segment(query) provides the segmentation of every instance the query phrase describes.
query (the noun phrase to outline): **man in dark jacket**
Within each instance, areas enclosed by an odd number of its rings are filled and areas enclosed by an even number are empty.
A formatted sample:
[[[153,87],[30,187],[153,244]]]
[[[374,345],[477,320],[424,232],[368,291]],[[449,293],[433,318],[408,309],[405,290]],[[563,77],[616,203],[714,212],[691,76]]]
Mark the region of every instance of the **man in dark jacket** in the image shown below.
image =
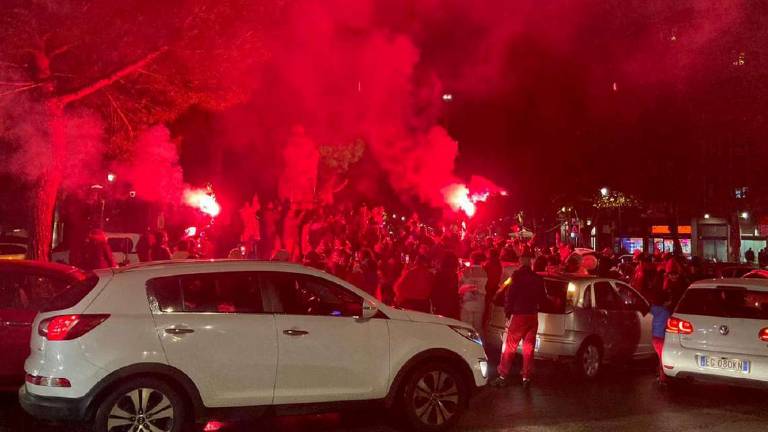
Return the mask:
[[[508,377],[519,343],[523,340],[523,357],[522,380],[523,385],[526,389],[530,384],[536,338],[538,327],[538,310],[547,298],[543,278],[534,272],[531,267],[532,256],[525,255],[520,258],[521,267],[512,274],[512,282],[506,293],[505,312],[506,316],[511,318],[508,325],[506,339],[498,369],[499,377],[491,384],[498,387],[502,387],[508,384]]]
[[[107,268],[111,268],[116,266],[112,255],[112,251],[107,241],[105,233],[100,229],[91,229],[89,236],[83,249],[83,257],[81,267],[85,270],[93,270]]]

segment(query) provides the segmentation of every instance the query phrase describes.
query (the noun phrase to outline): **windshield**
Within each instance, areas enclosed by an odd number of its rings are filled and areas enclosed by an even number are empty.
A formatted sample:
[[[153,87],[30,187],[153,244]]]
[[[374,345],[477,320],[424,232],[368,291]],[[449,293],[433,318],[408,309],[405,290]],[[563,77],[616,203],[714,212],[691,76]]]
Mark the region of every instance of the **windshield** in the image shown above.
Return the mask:
[[[715,289],[689,289],[678,306],[676,313],[685,314],[735,318],[768,320],[768,292],[753,291],[738,287],[719,287]]]

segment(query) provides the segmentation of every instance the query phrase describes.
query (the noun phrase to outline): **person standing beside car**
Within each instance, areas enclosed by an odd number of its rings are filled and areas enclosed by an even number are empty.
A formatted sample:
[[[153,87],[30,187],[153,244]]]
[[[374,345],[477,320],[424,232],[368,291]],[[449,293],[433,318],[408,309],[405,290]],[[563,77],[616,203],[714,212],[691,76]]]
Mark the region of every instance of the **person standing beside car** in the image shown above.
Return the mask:
[[[431,295],[431,300],[435,314],[459,320],[460,316],[460,310],[458,273],[459,261],[455,254],[451,252],[446,252],[441,259],[440,266],[435,274],[434,285]]]
[[[149,255],[150,261],[160,261],[171,260],[171,253],[168,244],[168,237],[165,231],[158,231],[154,233],[154,242],[152,246],[149,251]]]
[[[523,340],[523,356],[522,383],[525,388],[529,387],[533,368],[533,361],[538,323],[538,312],[547,297],[543,278],[534,272],[531,267],[532,256],[526,254],[520,258],[520,268],[513,273],[511,285],[507,288],[505,306],[505,315],[509,318],[505,342],[498,369],[499,376],[491,384],[496,387],[505,387],[509,382],[509,375],[519,342]]]
[[[430,299],[434,282],[434,276],[429,267],[429,261],[427,257],[423,255],[418,255],[416,261],[415,267],[404,271],[402,276],[396,283],[394,287],[395,295],[395,306],[399,308],[407,309],[421,312],[430,313]]]
[[[483,329],[487,328],[491,318],[491,312],[493,307],[492,303],[496,293],[499,288],[501,282],[503,271],[503,267],[500,258],[500,253],[498,249],[490,248],[489,251],[488,260],[483,266],[487,276],[485,303],[485,307],[483,319]]]
[[[666,377],[663,371],[662,355],[666,331],[667,320],[671,315],[670,309],[669,294],[666,290],[660,289],[656,289],[649,298],[651,305],[650,311],[652,315],[652,344],[657,354],[659,362],[659,375],[658,382],[662,384],[666,382]]]
[[[81,265],[84,270],[92,270],[116,267],[113,257],[111,249],[107,241],[104,231],[100,229],[92,229],[89,234],[82,252],[83,255]]]
[[[486,305],[486,285],[488,281],[488,277],[486,272],[482,265],[485,260],[485,256],[482,252],[478,251],[471,254],[471,265],[461,271],[460,275],[459,292],[461,303],[461,321],[466,323],[472,325],[475,330],[481,331],[483,327],[483,318]]]

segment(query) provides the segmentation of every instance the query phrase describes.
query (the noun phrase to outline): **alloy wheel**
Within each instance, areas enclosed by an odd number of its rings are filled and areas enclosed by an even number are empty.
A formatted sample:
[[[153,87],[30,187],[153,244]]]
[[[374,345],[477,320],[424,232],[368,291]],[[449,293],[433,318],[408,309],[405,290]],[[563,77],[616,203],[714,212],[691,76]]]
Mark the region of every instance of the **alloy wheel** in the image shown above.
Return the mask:
[[[584,352],[582,356],[582,367],[585,375],[591,378],[596,376],[599,370],[600,366],[600,354],[598,348],[594,345],[590,344],[585,347]]]
[[[125,394],[116,401],[111,410],[107,422],[107,432],[168,432],[173,429],[174,421],[174,408],[168,397],[159,391],[151,388],[137,388]]]
[[[441,426],[455,416],[459,408],[459,386],[455,379],[447,372],[438,370],[434,370],[426,373],[419,380],[414,388],[412,400],[415,415],[425,424],[435,426]]]

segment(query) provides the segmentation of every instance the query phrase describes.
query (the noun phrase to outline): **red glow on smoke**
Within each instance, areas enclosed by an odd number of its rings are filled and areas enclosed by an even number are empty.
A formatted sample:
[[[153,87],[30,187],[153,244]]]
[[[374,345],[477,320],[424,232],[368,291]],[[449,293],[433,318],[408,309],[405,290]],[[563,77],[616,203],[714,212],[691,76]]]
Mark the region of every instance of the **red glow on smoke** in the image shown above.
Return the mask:
[[[185,189],[183,197],[183,201],[188,205],[197,209],[213,218],[219,215],[221,211],[221,207],[214,196],[210,194],[204,189]]]
[[[446,203],[454,212],[463,211],[470,219],[476,214],[477,208],[477,203],[486,201],[491,195],[496,194],[503,196],[507,196],[507,191],[500,188],[489,180],[479,176],[473,176],[468,185],[461,183],[455,183],[441,189]]]
[[[476,212],[476,206],[470,197],[470,192],[466,185],[462,184],[452,184],[443,189],[443,192],[446,202],[453,211],[463,211],[469,218],[473,217]]]

